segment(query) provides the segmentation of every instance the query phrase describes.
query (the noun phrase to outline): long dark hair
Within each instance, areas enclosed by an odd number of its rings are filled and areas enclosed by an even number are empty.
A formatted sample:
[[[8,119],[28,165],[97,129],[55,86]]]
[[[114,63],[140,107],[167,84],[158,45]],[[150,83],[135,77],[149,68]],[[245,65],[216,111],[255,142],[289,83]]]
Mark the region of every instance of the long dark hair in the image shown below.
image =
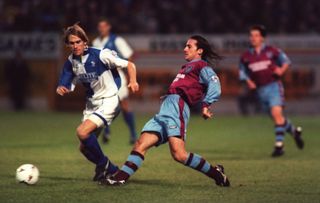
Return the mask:
[[[194,35],[189,38],[197,41],[197,48],[199,49],[203,49],[203,54],[202,52],[201,58],[209,63],[213,67],[217,65],[217,64],[223,57],[216,53],[212,48],[208,41],[203,37],[199,35]]]

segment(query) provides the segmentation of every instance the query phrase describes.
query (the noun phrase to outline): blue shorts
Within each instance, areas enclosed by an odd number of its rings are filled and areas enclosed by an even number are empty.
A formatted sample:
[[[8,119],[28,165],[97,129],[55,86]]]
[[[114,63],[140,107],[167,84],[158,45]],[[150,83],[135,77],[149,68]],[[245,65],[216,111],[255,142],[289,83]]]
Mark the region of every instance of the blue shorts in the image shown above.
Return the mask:
[[[157,145],[163,144],[167,142],[169,137],[179,137],[184,140],[186,139],[186,134],[187,124],[189,120],[190,116],[190,111],[189,107],[185,101],[178,95],[175,94],[171,95],[167,95],[161,105],[159,113],[157,114],[151,119],[146,123],[141,132],[152,132],[156,134],[159,138]]]
[[[284,89],[282,84],[279,80],[279,82],[274,82],[258,88],[257,93],[261,103],[262,103],[262,105],[265,110],[269,110],[271,107],[276,106],[284,106]]]

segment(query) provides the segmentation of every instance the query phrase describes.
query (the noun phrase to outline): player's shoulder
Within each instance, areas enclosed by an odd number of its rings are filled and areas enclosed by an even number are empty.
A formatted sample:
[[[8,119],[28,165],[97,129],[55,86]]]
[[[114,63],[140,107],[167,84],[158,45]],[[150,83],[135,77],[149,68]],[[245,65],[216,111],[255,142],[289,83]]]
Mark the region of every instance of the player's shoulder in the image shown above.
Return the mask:
[[[117,52],[113,50],[107,48],[103,48],[105,49],[99,50],[100,51],[99,54],[100,58],[110,59],[113,58],[111,59],[116,58],[118,58]]]
[[[209,65],[208,62],[207,62],[203,60],[197,60],[189,62],[189,65],[193,66],[197,68],[201,68],[200,69],[205,67]]]
[[[197,72],[200,73],[202,69],[208,68],[212,69],[209,64],[207,64],[209,63],[203,60],[195,60],[197,61],[192,61],[186,64],[187,69],[188,67],[193,68],[189,70],[192,70],[193,72]]]
[[[269,52],[270,52],[270,51],[274,53],[278,53],[281,52],[281,49],[275,46],[270,45],[266,45],[265,48],[266,51]]]
[[[116,56],[117,54],[117,52],[113,50],[106,48],[99,50],[100,52],[100,54],[107,55],[112,55]]]

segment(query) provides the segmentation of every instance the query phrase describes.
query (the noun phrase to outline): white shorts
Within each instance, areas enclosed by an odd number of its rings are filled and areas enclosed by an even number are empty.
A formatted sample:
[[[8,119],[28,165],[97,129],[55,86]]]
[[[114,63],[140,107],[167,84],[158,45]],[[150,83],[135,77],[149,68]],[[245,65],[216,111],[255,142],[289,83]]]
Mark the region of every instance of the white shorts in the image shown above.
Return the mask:
[[[97,125],[97,128],[101,127],[104,125],[110,125],[114,118],[118,115],[120,110],[119,105],[119,100],[118,95],[116,95],[111,97],[94,100],[90,99],[88,99],[86,104],[86,108],[83,112],[83,117],[82,121],[84,121],[88,119]]]
[[[126,98],[128,98],[129,94],[129,90],[127,86],[128,85],[126,76],[123,70],[119,69],[118,70],[121,80],[121,86],[118,92],[118,94],[120,101],[121,101]]]

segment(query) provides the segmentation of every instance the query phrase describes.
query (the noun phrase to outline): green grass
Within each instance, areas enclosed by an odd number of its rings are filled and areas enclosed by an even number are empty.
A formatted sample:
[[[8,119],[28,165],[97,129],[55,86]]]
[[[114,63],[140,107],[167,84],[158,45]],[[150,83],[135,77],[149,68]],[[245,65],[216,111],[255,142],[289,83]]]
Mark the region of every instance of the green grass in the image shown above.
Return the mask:
[[[320,117],[292,117],[292,121],[304,127],[306,147],[302,152],[296,148],[292,139],[288,135],[285,142],[286,148],[285,156],[275,159],[270,158],[274,140],[273,125],[268,117],[263,116],[243,118],[244,117],[219,116],[209,121],[205,121],[196,116],[192,117],[188,130],[187,150],[200,154],[213,164],[220,163],[225,166],[226,173],[230,176],[232,188],[221,188],[214,185],[212,180],[197,172],[174,162],[170,156],[167,144],[150,150],[142,167],[131,179],[128,185],[120,187],[102,187],[91,181],[94,166],[84,159],[78,151],[78,141],[75,135],[75,129],[81,118],[81,114],[65,113],[40,113],[24,112],[20,113],[0,112],[0,202],[154,202],[285,202],[320,202]],[[130,151],[128,132],[121,117],[112,124],[112,136],[110,144],[102,146],[104,151],[116,164],[122,165]],[[15,171],[18,166],[25,163],[34,163],[40,170],[40,181],[34,186],[15,183]],[[139,130],[150,116],[138,116],[137,126]]]

